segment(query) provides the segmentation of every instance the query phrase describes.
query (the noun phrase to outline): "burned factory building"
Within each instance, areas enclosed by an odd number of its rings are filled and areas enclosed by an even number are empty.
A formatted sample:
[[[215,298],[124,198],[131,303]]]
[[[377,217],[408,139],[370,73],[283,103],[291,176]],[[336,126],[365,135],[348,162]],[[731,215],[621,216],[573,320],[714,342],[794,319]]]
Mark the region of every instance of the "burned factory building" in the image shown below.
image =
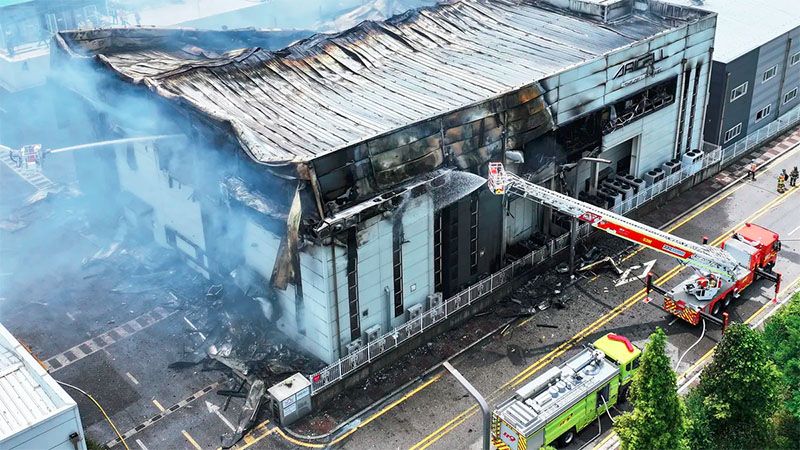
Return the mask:
[[[716,15],[651,0],[548,0],[544,1],[460,0],[415,10],[382,22],[365,22],[341,34],[312,36],[274,52],[258,42],[270,38],[265,31],[214,32],[149,29],[105,29],[59,33],[53,57],[62,85],[75,94],[76,102],[95,114],[98,139],[133,138],[108,152],[75,153],[80,182],[97,183],[91,196],[119,199],[119,215],[141,235],[180,252],[187,264],[211,280],[226,279],[263,303],[278,328],[305,349],[328,363],[402,324],[504,266],[519,246],[544,233],[556,233],[551,214],[527,201],[505,201],[484,188],[488,162],[504,162],[510,170],[555,189],[599,203],[612,202],[596,188],[604,178],[625,173],[649,183],[665,163],[700,148]],[[91,158],[92,171],[79,167]]]

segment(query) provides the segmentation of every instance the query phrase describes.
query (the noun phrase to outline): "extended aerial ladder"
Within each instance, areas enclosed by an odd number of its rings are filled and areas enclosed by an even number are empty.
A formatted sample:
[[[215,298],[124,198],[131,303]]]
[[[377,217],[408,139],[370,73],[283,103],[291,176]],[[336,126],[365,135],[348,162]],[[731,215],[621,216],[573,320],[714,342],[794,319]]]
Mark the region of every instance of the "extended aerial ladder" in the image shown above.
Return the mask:
[[[696,270],[695,283],[686,283],[685,291],[694,295],[700,303],[716,302],[718,294],[724,296],[725,306],[730,302],[728,295],[737,296],[739,291],[753,280],[754,275],[743,284],[741,280],[754,271],[750,267],[746,267],[727,251],[717,247],[684,239],[599,207],[540,186],[511,173],[507,173],[501,163],[490,163],[488,185],[495,195],[515,195],[541,204],[569,216],[588,223],[598,229],[673,257]],[[681,308],[679,312],[672,308],[674,302],[663,308],[695,324],[703,317],[721,323],[719,319],[713,317],[701,308],[691,311],[690,317],[683,313],[685,305],[677,305]],[[756,268],[755,273],[768,278],[776,277],[779,284],[779,276]],[[669,294],[664,290],[657,287],[651,288],[663,294]],[[771,261],[774,265],[774,254],[770,254]],[[745,251],[755,254],[750,248]],[[710,279],[712,286],[707,285]]]

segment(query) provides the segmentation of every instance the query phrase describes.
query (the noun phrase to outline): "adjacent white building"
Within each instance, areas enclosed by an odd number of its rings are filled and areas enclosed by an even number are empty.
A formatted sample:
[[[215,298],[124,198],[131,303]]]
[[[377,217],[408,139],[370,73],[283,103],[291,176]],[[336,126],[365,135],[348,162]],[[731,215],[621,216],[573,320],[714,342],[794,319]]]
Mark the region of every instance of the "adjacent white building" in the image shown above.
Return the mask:
[[[9,332],[6,328],[0,325],[0,450],[87,450],[77,404],[16,339]]]

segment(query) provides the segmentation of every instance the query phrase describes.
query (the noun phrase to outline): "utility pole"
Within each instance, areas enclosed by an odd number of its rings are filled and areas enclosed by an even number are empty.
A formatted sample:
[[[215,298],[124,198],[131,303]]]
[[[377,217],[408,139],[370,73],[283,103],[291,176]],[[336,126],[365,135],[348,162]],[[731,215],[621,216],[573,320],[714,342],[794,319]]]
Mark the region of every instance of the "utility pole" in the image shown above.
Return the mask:
[[[478,403],[482,411],[483,419],[483,450],[490,450],[490,412],[489,407],[485,399],[471,383],[456,369],[446,360],[443,364],[446,369],[447,369]]]

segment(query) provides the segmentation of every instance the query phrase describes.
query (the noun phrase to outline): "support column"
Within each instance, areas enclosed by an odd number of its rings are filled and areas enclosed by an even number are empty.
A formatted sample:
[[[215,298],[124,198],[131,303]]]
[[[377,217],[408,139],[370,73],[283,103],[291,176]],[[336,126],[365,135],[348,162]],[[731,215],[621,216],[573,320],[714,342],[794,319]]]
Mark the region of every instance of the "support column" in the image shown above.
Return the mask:
[[[570,239],[569,262],[569,271],[571,280],[575,279],[575,257],[578,234],[577,218],[573,217],[570,220]]]

